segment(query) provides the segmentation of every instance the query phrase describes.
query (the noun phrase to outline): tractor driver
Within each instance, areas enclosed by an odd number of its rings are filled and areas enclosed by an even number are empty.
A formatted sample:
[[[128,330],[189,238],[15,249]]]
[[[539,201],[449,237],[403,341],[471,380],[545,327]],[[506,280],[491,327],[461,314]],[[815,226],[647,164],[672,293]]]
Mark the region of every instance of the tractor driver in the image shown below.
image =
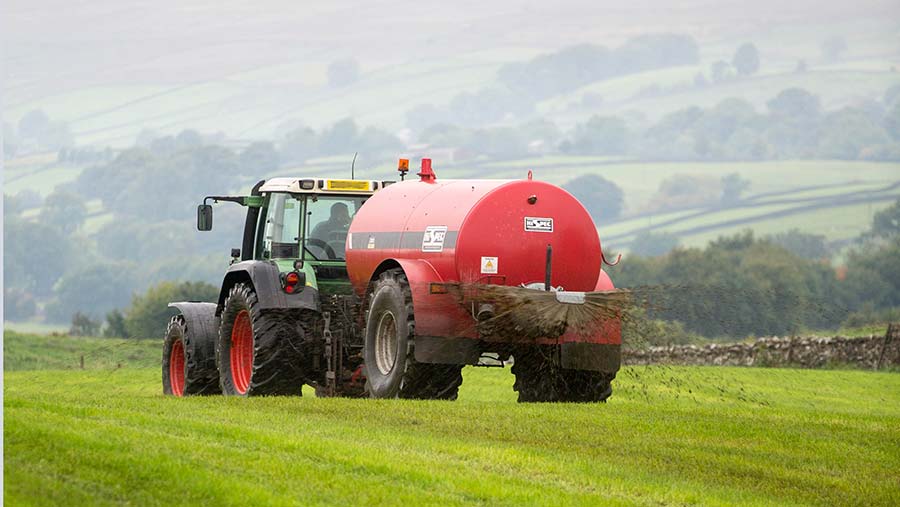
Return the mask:
[[[341,239],[335,237],[335,233],[345,235],[351,221],[347,204],[343,202],[337,202],[331,206],[329,219],[323,221],[316,225],[310,237],[318,239],[327,243]]]

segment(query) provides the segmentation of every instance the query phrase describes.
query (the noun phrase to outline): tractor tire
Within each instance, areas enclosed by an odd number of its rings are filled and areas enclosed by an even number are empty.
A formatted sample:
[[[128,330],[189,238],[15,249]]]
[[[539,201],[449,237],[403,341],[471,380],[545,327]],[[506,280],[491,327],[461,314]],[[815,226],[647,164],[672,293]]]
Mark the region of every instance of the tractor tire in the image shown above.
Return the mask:
[[[514,357],[512,372],[515,376],[514,390],[518,392],[518,403],[538,402],[604,402],[612,395],[611,381],[615,378],[615,374],[583,370],[573,370],[558,368],[547,348],[541,347],[537,349],[525,351]]]
[[[239,282],[230,291],[223,308],[216,349],[216,357],[219,373],[219,380],[223,394],[235,396],[279,395],[301,395],[301,388],[305,381],[303,365],[304,336],[302,326],[297,325],[299,315],[285,310],[260,311],[257,297],[251,286]]]
[[[382,272],[371,293],[367,320],[364,359],[366,374],[366,388],[371,398],[392,398],[456,400],[462,380],[462,365],[421,363],[415,360],[414,349],[415,326],[411,292],[408,280],[402,269],[396,268]]]
[[[205,395],[220,394],[219,377],[215,362],[214,343],[205,343],[203,337],[194,336],[187,327],[184,316],[180,314],[170,318],[164,342],[162,364],[162,377],[163,393],[180,397],[190,395]]]

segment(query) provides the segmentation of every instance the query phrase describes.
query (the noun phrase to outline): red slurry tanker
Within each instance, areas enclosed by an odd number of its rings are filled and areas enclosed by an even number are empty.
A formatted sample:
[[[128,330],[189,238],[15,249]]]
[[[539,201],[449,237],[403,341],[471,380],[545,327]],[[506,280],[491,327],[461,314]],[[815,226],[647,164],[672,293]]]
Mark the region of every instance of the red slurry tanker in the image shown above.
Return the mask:
[[[585,292],[613,290],[613,284],[602,268],[604,260],[596,227],[586,210],[573,196],[557,186],[531,179],[521,180],[438,180],[428,159],[423,159],[418,178],[395,183],[378,181],[278,178],[257,184],[249,196],[210,196],[206,200],[238,202],[248,208],[242,249],[233,251],[234,260],[226,273],[217,303],[172,303],[180,312],[169,323],[163,360],[163,391],[177,395],[223,392],[230,395],[299,394],[302,384],[312,385],[320,395],[456,399],[463,365],[499,366],[512,359],[519,401],[604,401],[620,364],[621,333],[618,319],[607,317],[588,329],[573,329],[562,315],[585,302]],[[210,230],[212,222],[212,207],[205,203],[198,208],[198,229]],[[491,295],[498,286],[514,291],[515,305]],[[401,179],[409,166],[401,159]],[[557,315],[543,320],[534,316]]]

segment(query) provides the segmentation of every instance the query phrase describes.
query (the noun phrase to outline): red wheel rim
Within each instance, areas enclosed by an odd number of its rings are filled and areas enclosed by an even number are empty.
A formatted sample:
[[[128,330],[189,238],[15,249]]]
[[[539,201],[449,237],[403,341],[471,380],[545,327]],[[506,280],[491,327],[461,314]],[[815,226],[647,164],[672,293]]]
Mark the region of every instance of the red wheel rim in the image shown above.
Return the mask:
[[[252,374],[253,358],[253,333],[248,310],[242,310],[236,315],[233,326],[231,338],[230,363],[233,384],[238,393],[243,394],[247,392]]]
[[[170,354],[169,376],[172,394],[179,397],[183,396],[185,378],[184,367],[185,369],[184,348],[183,343],[181,339],[177,339],[173,342]]]

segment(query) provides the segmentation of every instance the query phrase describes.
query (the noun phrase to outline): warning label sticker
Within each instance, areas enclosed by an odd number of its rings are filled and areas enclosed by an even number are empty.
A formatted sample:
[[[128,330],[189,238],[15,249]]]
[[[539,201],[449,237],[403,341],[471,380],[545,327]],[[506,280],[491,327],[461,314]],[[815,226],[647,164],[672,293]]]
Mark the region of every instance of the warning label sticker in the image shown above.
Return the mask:
[[[481,274],[498,274],[498,257],[486,257],[482,256],[481,259]]]
[[[525,217],[524,219],[525,231],[532,232],[553,232],[554,229],[553,218],[533,217]]]
[[[368,236],[367,249],[375,249],[375,236],[373,235]]]
[[[447,232],[447,226],[427,226],[424,232],[421,251],[426,252],[441,252],[443,249],[444,242]]]

